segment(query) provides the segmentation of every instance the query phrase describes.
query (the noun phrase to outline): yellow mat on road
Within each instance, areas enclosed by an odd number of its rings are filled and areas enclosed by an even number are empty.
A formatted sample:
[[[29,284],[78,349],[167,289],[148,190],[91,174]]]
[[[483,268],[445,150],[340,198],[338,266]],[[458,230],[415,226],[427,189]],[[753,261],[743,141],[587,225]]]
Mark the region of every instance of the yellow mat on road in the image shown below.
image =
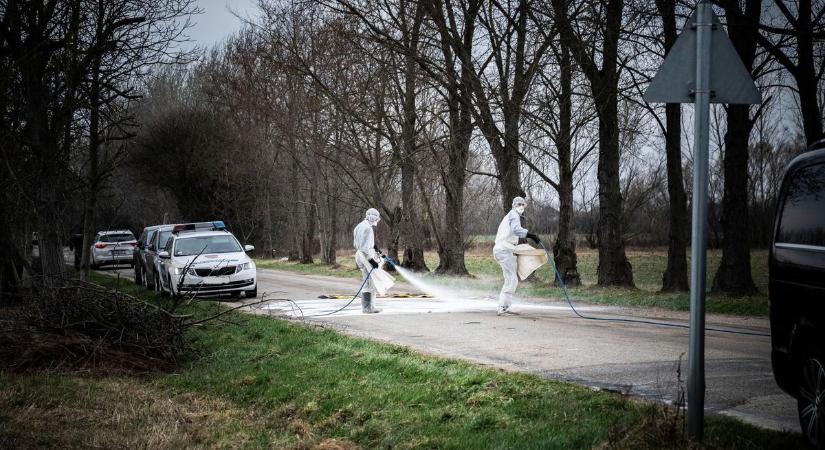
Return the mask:
[[[428,294],[406,293],[389,293],[383,296],[379,296],[378,298],[391,298],[404,299],[427,298],[433,298],[433,296]],[[348,300],[352,299],[353,295],[351,294],[326,294],[318,296],[319,299],[333,299]]]

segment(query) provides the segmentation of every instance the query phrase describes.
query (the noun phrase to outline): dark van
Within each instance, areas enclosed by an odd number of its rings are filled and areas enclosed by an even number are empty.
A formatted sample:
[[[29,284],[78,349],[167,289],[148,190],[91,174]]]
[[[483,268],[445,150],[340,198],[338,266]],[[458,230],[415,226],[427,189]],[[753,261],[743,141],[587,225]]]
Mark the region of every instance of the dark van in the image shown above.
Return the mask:
[[[783,390],[797,399],[800,424],[804,435],[817,449],[825,449],[825,140],[812,146],[810,151],[795,158],[788,166],[783,180],[778,203],[769,263],[770,277],[769,291],[772,344],[772,364],[776,381]]]

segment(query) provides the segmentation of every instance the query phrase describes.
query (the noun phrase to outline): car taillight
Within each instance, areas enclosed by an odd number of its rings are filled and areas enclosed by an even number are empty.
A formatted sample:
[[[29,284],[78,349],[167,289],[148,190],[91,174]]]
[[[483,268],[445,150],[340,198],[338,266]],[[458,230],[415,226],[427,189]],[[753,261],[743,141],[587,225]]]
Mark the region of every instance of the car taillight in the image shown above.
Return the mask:
[[[102,249],[106,247],[108,245],[104,243],[96,243],[95,246],[95,248]]]

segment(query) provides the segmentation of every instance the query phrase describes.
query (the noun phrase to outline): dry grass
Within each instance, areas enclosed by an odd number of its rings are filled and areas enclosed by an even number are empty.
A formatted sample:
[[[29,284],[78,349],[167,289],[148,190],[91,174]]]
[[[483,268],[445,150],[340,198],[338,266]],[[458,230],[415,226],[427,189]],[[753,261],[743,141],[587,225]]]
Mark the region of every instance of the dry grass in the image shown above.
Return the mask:
[[[76,448],[81,449],[145,448],[160,449],[183,448],[283,448],[337,450],[351,450],[359,448],[355,443],[339,439],[323,439],[313,434],[312,427],[302,419],[283,417],[279,411],[268,411],[257,408],[244,408],[221,398],[193,392],[175,393],[157,386],[151,380],[132,377],[96,377],[51,373],[30,374],[25,376],[0,373],[0,448],[28,449],[41,448]]]
[[[66,448],[208,448],[216,447],[237,448],[244,446],[246,427],[260,426],[255,417],[226,402],[190,393],[171,396],[128,378],[93,379],[63,376],[59,379],[52,375],[14,380],[4,387],[5,394],[0,400],[3,419],[0,428],[0,444],[13,448],[61,447]],[[51,388],[32,394],[27,393],[28,383],[48,383]],[[233,424],[244,424],[240,429],[233,429]]]

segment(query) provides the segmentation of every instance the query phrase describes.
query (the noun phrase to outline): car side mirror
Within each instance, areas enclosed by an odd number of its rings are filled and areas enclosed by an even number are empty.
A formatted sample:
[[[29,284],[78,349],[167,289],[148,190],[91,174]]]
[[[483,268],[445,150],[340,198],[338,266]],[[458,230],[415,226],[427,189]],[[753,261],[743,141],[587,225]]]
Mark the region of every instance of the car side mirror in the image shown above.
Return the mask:
[[[244,251],[247,252],[249,252],[254,251],[255,247],[251,245],[245,245],[244,247]]]
[[[163,259],[167,259],[171,257],[170,256],[169,252],[165,251],[162,251],[158,252],[158,257]]]

